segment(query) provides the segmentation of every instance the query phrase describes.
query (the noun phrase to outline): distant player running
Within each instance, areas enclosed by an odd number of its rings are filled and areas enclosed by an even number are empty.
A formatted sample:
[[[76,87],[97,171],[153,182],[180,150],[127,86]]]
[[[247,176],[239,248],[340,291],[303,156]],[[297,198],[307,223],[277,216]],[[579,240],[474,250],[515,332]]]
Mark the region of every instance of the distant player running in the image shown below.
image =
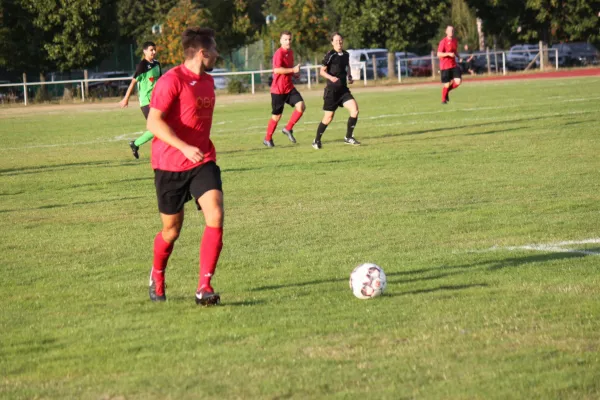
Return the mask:
[[[272,109],[272,115],[269,121],[265,138],[262,143],[268,147],[274,147],[273,134],[282,115],[284,107],[286,103],[293,107],[294,110],[287,125],[282,129],[282,133],[285,134],[292,143],[297,143],[293,135],[293,128],[305,111],[305,105],[302,97],[293,84],[292,79],[293,75],[299,73],[300,69],[300,64],[294,66],[294,55],[291,49],[292,35],[289,31],[283,31],[280,36],[281,47],[275,53],[272,60],[274,73],[271,87]]]
[[[334,33],[331,38],[333,49],[328,52],[324,57],[320,71],[320,75],[328,80],[324,93],[324,104],[323,109],[325,113],[321,122],[318,127],[315,139],[312,144],[313,148],[318,149],[322,149],[321,139],[327,127],[331,122],[338,107],[342,106],[348,110],[350,114],[347,125],[346,135],[344,140],[346,144],[355,145],[360,145],[360,142],[353,137],[353,133],[357,122],[359,112],[357,103],[348,88],[347,83],[353,84],[349,63],[349,53],[343,50],[343,39],[342,35],[338,33]]]
[[[223,224],[224,217],[221,172],[216,163],[216,152],[210,137],[215,100],[214,80],[207,72],[213,69],[218,56],[213,29],[189,28],[182,33],[182,43],[185,59],[184,63],[170,70],[159,80],[151,100],[147,126],[154,135],[151,160],[155,175],[155,183],[162,228],[154,239],[154,258],[150,278],[149,294],[152,301],[165,301],[165,270],[175,242],[179,236],[184,219],[184,203],[194,198],[198,208],[203,211],[206,224],[200,246],[200,257],[199,280],[195,298],[196,304],[208,306],[220,303],[220,296],[214,292],[211,283],[222,248]]]
[[[156,53],[156,47],[155,43],[148,41],[143,44],[143,51],[144,57],[138,65],[130,85],[124,97],[119,103],[122,109],[128,106],[129,99],[135,85],[138,84],[138,93],[140,105],[143,115],[147,120],[150,107],[149,106],[152,92],[158,79],[162,73],[160,63],[155,59]],[[150,131],[145,131],[139,138],[129,143],[131,149],[134,157],[138,160],[139,156],[138,150],[140,146],[149,141],[154,137]]]
[[[451,26],[447,26],[446,31],[446,37],[440,41],[437,52],[437,56],[440,60],[441,80],[443,84],[442,95],[442,104],[446,104],[450,101],[449,94],[450,91],[459,87],[461,83],[461,71],[456,62],[456,56],[458,48],[458,42],[456,38],[454,38],[454,28]]]

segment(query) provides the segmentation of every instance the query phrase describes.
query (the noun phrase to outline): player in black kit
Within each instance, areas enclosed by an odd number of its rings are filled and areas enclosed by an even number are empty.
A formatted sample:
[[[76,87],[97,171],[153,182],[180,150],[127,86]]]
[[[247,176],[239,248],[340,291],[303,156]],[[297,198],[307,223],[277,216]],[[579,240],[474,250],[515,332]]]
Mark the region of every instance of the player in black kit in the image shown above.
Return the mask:
[[[358,106],[346,84],[353,83],[349,63],[349,53],[343,50],[343,37],[337,32],[332,35],[331,40],[333,48],[325,56],[320,71],[320,75],[328,80],[324,93],[324,116],[318,127],[316,136],[312,146],[316,149],[321,149],[321,138],[327,127],[333,119],[336,109],[341,106],[347,109],[350,113],[350,118],[348,119],[347,132],[344,140],[346,144],[355,145],[361,145],[353,136],[353,132],[358,118]]]

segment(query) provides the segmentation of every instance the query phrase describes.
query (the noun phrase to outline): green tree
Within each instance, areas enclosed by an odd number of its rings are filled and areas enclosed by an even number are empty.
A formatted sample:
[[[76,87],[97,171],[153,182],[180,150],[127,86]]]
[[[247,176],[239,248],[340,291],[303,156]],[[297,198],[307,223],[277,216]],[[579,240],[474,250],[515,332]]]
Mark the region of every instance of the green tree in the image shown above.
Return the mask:
[[[388,77],[394,77],[395,56],[393,52],[403,50],[412,44],[426,42],[434,36],[438,29],[440,23],[448,9],[448,1],[430,0],[415,1],[409,0],[333,0],[335,8],[341,17],[340,26],[341,31],[346,33],[349,43],[356,47],[382,47],[388,49]]]
[[[111,50],[111,43],[116,37],[115,25],[108,23],[115,20],[115,0],[38,0],[34,2],[23,0],[24,9],[31,13],[33,26],[44,33],[40,48],[45,54],[46,58],[55,64],[57,68],[63,71],[85,67],[102,59]]]

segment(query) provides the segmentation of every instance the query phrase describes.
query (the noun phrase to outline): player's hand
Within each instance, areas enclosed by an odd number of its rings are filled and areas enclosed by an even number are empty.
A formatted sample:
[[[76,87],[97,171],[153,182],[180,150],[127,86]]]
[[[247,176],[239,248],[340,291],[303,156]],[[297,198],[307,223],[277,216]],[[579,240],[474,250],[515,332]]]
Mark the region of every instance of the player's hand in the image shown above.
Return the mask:
[[[300,64],[299,64],[294,67],[293,68],[293,72],[294,74],[298,74],[300,71]]]
[[[126,99],[124,99],[120,101],[119,104],[121,108],[127,108],[128,106],[128,100]]]
[[[347,79],[348,84],[352,84],[353,82],[352,76],[348,76]]]
[[[180,150],[185,156],[185,157],[194,163],[197,163],[203,160],[204,156],[204,155],[200,150],[199,148],[189,145]]]
[[[332,76],[330,80],[332,83],[337,83],[339,80],[337,77],[333,76]]]
[[[451,52],[450,54],[449,52],[449,57],[455,58],[455,56],[456,58],[455,53]]]

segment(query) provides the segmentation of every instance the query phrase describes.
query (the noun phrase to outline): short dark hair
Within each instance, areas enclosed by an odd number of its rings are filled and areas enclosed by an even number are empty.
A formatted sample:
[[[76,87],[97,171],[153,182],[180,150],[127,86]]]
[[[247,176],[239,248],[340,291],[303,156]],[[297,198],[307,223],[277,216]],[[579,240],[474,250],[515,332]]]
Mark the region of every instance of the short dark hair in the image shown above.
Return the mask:
[[[290,31],[286,30],[282,31],[280,34],[280,38],[285,35],[293,36],[292,35],[292,33]]]
[[[149,47],[154,46],[152,47],[156,47],[156,44],[154,42],[150,41],[146,41],[145,43],[144,41],[142,48],[143,46],[143,50],[147,50],[148,48]]]
[[[330,39],[332,42],[335,36],[340,36],[343,40],[343,35],[341,33],[337,32],[333,32],[330,36]]]
[[[192,58],[201,49],[210,49],[214,42],[215,30],[208,28],[195,27],[193,28],[187,28],[182,34],[182,45],[184,53],[186,59]]]

